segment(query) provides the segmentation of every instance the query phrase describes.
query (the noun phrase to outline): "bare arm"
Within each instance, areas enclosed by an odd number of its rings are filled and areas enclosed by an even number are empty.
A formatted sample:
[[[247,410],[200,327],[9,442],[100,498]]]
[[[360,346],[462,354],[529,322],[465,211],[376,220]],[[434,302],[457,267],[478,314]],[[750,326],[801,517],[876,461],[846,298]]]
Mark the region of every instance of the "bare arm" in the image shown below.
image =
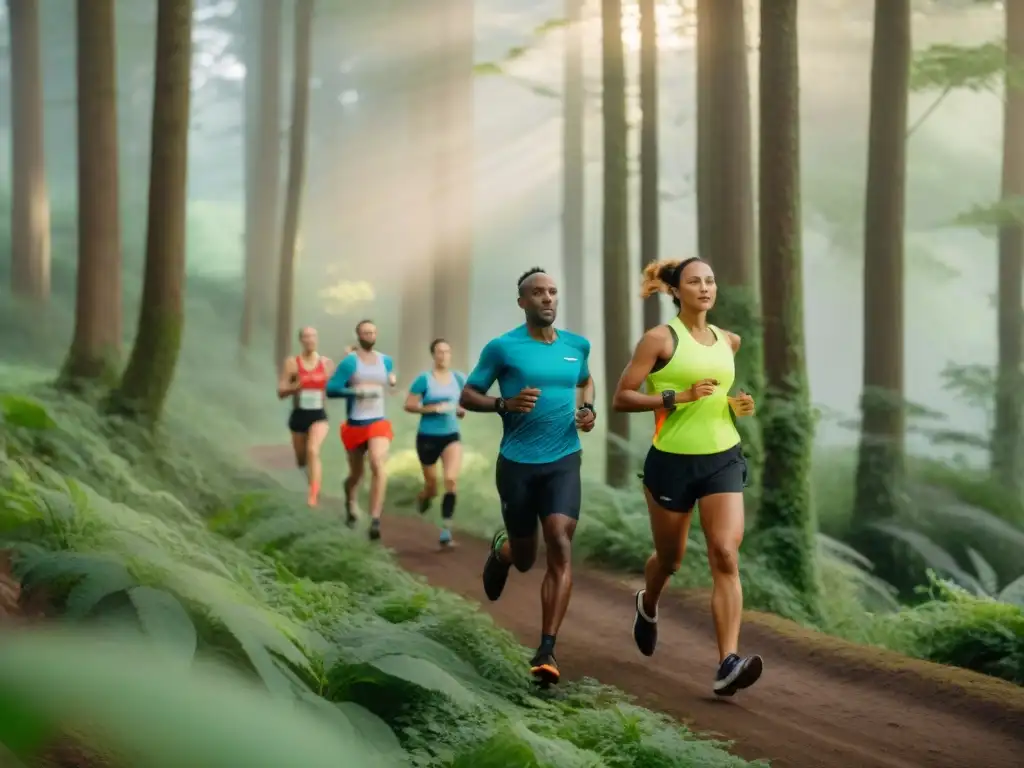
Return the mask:
[[[740,347],[741,341],[741,337],[734,333],[729,331],[725,331],[726,335],[735,356],[737,354]]]
[[[431,406],[423,406],[421,395],[410,392],[407,396],[404,405],[404,410],[409,413],[421,415],[433,412]]]
[[[646,394],[638,391],[659,359],[670,356],[672,343],[671,336],[666,326],[659,326],[646,332],[638,344],[630,361],[619,380],[613,397],[612,406],[614,410],[622,412],[639,412],[660,410],[665,406],[660,394]],[[675,394],[675,403],[690,402],[693,398],[692,392],[688,390]]]
[[[480,392],[468,384],[463,388],[459,403],[466,411],[481,412],[495,412],[497,409],[496,404],[498,398],[492,397]]]
[[[298,372],[294,358],[289,357],[284,360],[279,376],[277,387],[277,394],[280,400],[294,395],[299,389],[297,378]]]
[[[581,407],[585,404],[593,404],[595,395],[595,386],[592,376],[588,376],[585,381],[577,385],[577,395],[576,400],[577,408]]]

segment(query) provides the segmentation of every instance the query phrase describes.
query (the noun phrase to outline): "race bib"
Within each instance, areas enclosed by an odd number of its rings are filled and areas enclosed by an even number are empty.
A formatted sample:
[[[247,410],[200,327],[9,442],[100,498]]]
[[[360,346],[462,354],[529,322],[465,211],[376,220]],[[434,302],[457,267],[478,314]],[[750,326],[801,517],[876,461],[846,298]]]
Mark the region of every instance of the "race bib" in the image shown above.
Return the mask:
[[[303,410],[319,410],[324,408],[324,392],[321,390],[313,390],[300,390],[298,400],[299,408]]]

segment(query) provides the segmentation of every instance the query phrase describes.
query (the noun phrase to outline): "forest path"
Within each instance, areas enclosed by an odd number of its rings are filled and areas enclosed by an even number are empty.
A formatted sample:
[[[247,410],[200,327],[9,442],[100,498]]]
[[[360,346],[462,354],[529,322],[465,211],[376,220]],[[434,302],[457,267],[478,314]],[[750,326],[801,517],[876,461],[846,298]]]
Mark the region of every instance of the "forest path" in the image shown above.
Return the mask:
[[[632,694],[640,705],[680,719],[696,731],[735,741],[733,752],[747,759],[767,758],[778,768],[968,768],[1017,768],[1024,753],[1024,689],[999,680],[840,641],[763,614],[751,614],[744,624],[742,649],[763,655],[766,669],[757,685],[729,699],[717,699],[710,690],[717,654],[706,594],[668,593],[662,600],[658,652],[648,660],[637,651],[631,637],[635,586],[622,577],[577,566],[571,603],[555,649],[564,681],[588,676]],[[539,642],[541,566],[524,575],[513,571],[501,600],[491,604],[484,595],[480,577],[488,543],[463,535],[454,550],[439,552],[435,522],[385,514],[381,538],[406,570],[424,576],[431,585],[450,590],[472,600],[531,649]],[[259,463],[270,470],[295,464],[269,447],[259,449]],[[324,499],[325,508],[337,500]]]

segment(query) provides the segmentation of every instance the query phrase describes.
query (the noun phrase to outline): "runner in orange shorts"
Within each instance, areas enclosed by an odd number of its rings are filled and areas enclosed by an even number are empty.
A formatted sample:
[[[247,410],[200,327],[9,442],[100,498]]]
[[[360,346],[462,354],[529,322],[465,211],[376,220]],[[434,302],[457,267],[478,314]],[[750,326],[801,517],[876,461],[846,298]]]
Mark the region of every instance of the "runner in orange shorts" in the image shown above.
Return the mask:
[[[392,424],[385,418],[384,397],[386,392],[395,388],[397,381],[391,357],[374,350],[378,330],[371,320],[363,320],[355,327],[359,347],[340,361],[326,388],[328,398],[346,397],[348,405],[347,419],[341,426],[340,435],[348,456],[349,474],[344,483],[345,497],[346,525],[353,527],[356,521],[353,507],[358,487],[364,472],[365,460],[368,455],[371,470],[369,539],[374,540],[380,539],[380,522],[386,490],[386,460],[393,434]]]

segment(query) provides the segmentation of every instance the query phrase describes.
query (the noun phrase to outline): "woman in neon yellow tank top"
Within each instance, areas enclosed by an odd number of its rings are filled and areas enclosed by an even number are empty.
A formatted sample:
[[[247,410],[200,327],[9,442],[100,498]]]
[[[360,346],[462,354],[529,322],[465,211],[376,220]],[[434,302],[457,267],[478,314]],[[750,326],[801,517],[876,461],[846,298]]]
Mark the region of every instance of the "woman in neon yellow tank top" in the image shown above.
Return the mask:
[[[729,696],[757,681],[764,667],[760,656],[739,656],[738,645],[742,608],[742,591],[738,570],[738,552],[744,530],[743,490],[748,472],[733,418],[754,414],[754,400],[741,390],[735,398],[728,395],[735,378],[734,356],[741,342],[737,335],[708,324],[706,314],[714,305],[717,289],[712,268],[698,258],[649,264],[644,272],[643,297],[660,292],[669,293],[680,312],[669,323],[649,330],[638,344],[630,362],[619,380],[612,407],[620,412],[655,412],[655,434],[644,467],[644,491],[648,506],[655,549],[645,565],[645,588],[636,593],[633,635],[639,650],[647,656],[653,655],[657,640],[658,599],[672,574],[679,568],[684,553],[694,507],[699,503],[700,522],[707,541],[708,557],[713,577],[712,608],[721,661],[712,687],[717,695]],[[638,391],[646,383],[646,394]]]

